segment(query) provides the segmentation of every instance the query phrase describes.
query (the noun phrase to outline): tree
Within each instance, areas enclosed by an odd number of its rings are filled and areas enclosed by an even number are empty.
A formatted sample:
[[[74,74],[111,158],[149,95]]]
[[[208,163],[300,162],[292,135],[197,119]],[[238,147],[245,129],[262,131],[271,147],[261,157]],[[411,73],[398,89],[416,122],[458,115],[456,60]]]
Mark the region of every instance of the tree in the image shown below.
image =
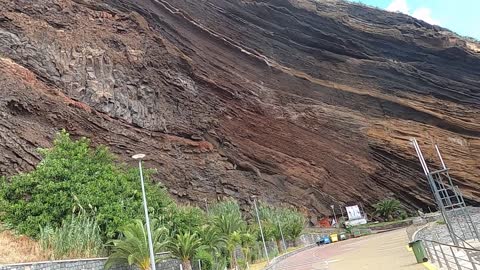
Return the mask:
[[[214,226],[218,231],[221,236],[226,240],[226,254],[229,259],[230,268],[234,268],[237,263],[234,252],[236,248],[240,243],[240,233],[246,228],[247,224],[243,219],[239,206],[237,202],[233,200],[229,200],[222,202],[218,203],[212,206],[210,212],[210,217]]]
[[[396,199],[391,199],[387,198],[380,201],[373,205],[375,209],[375,214],[376,214],[385,219],[390,221],[394,219],[397,216],[401,215],[402,211],[403,210],[400,202]]]
[[[283,208],[280,220],[284,236],[288,240],[294,240],[298,238],[301,234],[305,226],[306,219],[301,213],[293,209],[287,208]]]
[[[281,242],[282,240],[282,236],[280,230],[280,209],[274,207],[260,202],[259,210],[259,214],[263,229],[265,238],[267,239],[271,239],[275,240],[279,252],[281,252],[283,249]]]
[[[299,237],[304,228],[305,224],[305,219],[303,215],[297,211],[289,208],[279,207],[275,207],[261,203],[259,209],[259,215],[264,229],[264,233],[267,239],[274,239],[276,242],[279,251],[281,252],[284,248],[282,244],[282,233],[284,238],[290,240],[294,240]]]
[[[195,232],[199,231],[202,226],[206,223],[206,216],[205,212],[201,209],[197,207],[189,206],[177,206],[173,207],[170,207],[160,215],[160,219],[163,225],[169,229],[171,236],[173,236],[180,232],[187,232],[185,231]]]
[[[199,233],[203,246],[204,251],[211,254],[215,265],[219,265],[219,261],[222,261],[222,251],[226,246],[226,240],[224,236],[220,234],[217,228],[213,225],[205,225],[200,228]]]
[[[226,243],[227,250],[230,257],[230,268],[232,269],[236,269],[237,263],[237,261],[235,253],[236,248],[241,242],[241,234],[237,231],[235,231],[228,235],[228,237]]]
[[[255,233],[249,228],[245,230],[245,231],[241,233],[240,240],[243,254],[245,259],[245,263],[247,264],[247,268],[248,268],[248,264],[251,260],[251,252],[252,248],[254,245],[256,240]]]
[[[184,270],[192,270],[191,260],[194,258],[197,253],[202,247],[202,243],[200,237],[196,233],[192,233],[189,231],[183,231],[185,232],[180,232],[175,235],[168,243],[167,247],[168,249],[174,257],[178,258],[181,262]]]
[[[115,240],[111,240],[112,248],[112,253],[107,260],[105,265],[105,269],[110,269],[112,266],[117,265],[127,264],[131,266],[133,265],[142,270],[151,270],[147,230],[141,220],[136,219],[131,223],[125,226],[122,231],[122,238]],[[163,227],[158,227],[156,220],[152,220],[151,224],[152,232],[152,240],[154,253],[160,252],[168,243],[167,237],[169,232]],[[157,262],[160,259],[156,259]]]
[[[4,221],[14,226],[18,232],[32,236],[38,236],[41,227],[49,225],[53,227],[60,227],[63,221],[72,215],[72,211],[84,208],[93,210],[90,214],[95,216],[101,231],[103,238],[112,238],[120,228],[134,219],[143,216],[141,192],[138,170],[128,168],[124,165],[117,163],[115,158],[104,145],[92,149],[89,139],[83,138],[76,141],[72,140],[67,132],[63,131],[56,135],[52,149],[38,149],[43,158],[34,171],[14,176],[8,181],[2,181],[0,195],[0,202],[5,206],[3,216]],[[162,186],[149,181],[152,171],[147,170],[145,174],[146,190],[150,209],[161,213],[172,201]]]

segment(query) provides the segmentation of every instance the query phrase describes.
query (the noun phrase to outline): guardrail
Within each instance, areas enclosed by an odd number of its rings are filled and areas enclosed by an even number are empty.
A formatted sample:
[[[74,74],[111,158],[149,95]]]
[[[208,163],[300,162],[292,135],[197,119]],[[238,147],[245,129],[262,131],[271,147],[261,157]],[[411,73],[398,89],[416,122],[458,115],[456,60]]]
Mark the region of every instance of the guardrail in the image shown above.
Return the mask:
[[[426,251],[428,257],[432,263],[435,263],[443,269],[454,270],[480,270],[480,250],[472,248],[461,247],[442,243],[436,241],[430,240],[421,240]]]

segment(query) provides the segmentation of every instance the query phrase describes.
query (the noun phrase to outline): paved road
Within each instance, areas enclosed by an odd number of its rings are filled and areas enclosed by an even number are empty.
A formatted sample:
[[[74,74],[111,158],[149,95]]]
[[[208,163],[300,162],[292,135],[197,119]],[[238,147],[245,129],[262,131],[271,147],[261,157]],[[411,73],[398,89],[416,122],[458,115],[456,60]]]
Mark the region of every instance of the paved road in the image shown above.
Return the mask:
[[[417,264],[413,254],[406,249],[408,241],[407,235],[405,229],[393,231],[350,240],[332,244],[320,247],[316,247],[288,258],[277,265],[276,270],[355,270],[359,269],[364,270],[394,270],[398,269],[415,270],[426,270],[421,264]]]

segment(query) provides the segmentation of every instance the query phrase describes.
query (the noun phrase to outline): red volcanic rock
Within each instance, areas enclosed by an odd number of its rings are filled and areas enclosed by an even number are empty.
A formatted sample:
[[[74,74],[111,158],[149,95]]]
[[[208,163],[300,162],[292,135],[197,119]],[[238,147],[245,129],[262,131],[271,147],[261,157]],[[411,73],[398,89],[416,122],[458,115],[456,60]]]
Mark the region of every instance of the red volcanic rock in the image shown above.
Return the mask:
[[[0,0],[0,174],[9,175],[33,169],[39,160],[35,148],[49,146],[55,132],[65,127],[74,136],[86,136],[96,144],[106,144],[126,163],[134,152],[147,153],[147,166],[159,169],[155,179],[164,183],[178,200],[200,202],[205,198],[215,199],[225,196],[233,196],[246,206],[254,193],[269,202],[291,204],[313,214],[330,214],[330,204],[361,202],[367,207],[385,196],[395,196],[411,209],[432,205],[432,199],[409,139],[417,136],[427,155],[433,157],[433,143],[438,143],[457,183],[471,203],[477,204],[480,196],[480,63],[479,44],[458,36],[447,30],[410,17],[341,1],[269,0],[242,1],[238,0],[102,0]],[[427,161],[434,167],[440,163],[435,159]]]

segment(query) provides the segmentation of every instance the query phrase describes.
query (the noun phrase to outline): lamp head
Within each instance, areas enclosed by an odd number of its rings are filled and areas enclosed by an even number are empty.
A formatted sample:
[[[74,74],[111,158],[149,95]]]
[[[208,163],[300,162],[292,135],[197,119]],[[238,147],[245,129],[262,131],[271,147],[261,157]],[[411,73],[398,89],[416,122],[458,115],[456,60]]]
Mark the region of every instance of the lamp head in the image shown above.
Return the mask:
[[[136,154],[131,157],[134,159],[142,159],[147,155],[143,154]]]

